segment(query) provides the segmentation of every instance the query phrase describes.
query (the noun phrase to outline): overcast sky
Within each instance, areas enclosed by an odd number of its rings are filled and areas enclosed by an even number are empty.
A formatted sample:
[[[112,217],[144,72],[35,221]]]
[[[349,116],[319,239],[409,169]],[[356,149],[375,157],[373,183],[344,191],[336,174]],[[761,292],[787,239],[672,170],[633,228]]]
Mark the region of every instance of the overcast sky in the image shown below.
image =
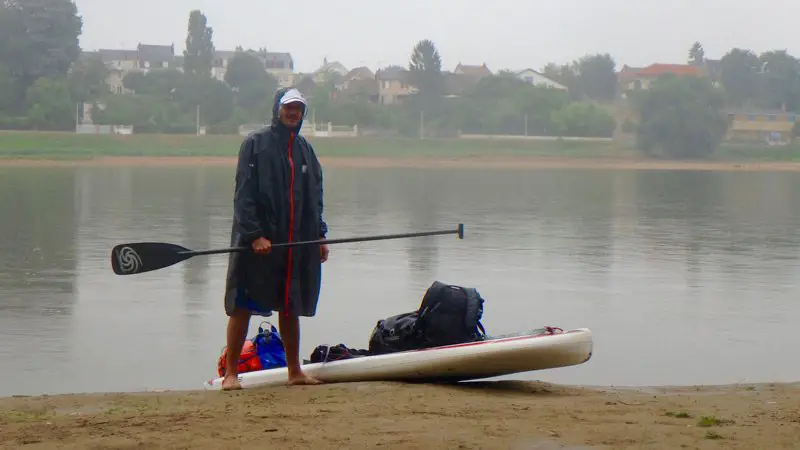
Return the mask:
[[[217,49],[232,50],[238,45],[292,53],[296,71],[309,72],[320,66],[324,57],[342,62],[348,69],[362,65],[375,69],[391,64],[407,65],[412,48],[419,39],[432,39],[442,55],[444,69],[451,70],[460,62],[467,64],[486,64],[494,71],[505,69],[540,68],[549,62],[567,62],[588,53],[610,52],[619,65],[645,65],[654,62],[685,63],[689,47],[697,39],[703,44],[708,57],[719,58],[731,47],[740,46],[760,52],[772,49],[783,49],[800,54],[800,0],[762,0],[758,2],[739,0],[486,0],[308,0],[298,1],[254,0],[75,0],[85,23],[80,45],[87,50],[102,48],[134,48],[138,43],[175,45],[176,53],[183,52],[189,11],[197,8],[205,13],[214,32],[214,42]]]

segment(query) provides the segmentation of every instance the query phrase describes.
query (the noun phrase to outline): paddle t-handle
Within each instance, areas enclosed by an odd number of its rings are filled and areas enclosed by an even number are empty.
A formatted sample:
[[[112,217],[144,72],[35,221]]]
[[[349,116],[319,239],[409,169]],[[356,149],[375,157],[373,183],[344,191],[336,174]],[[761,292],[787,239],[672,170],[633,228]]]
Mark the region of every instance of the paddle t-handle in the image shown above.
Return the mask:
[[[247,246],[195,251],[175,244],[158,242],[140,242],[115,245],[111,253],[111,263],[113,271],[118,275],[132,275],[152,271],[171,266],[195,256],[250,251],[251,247]],[[314,240],[272,244],[274,248],[288,248],[306,245],[335,244],[428,236],[451,234],[456,234],[460,240],[464,238],[464,226],[462,222],[455,230],[447,230],[411,233],[348,238]]]

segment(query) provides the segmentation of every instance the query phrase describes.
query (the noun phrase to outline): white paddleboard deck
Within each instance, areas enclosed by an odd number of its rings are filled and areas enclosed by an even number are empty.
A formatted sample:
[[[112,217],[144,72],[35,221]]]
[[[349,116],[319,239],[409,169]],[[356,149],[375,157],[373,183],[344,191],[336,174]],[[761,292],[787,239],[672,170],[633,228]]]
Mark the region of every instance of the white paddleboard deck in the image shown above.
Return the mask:
[[[591,358],[593,347],[593,334],[587,327],[562,332],[511,336],[469,343],[371,356],[365,356],[329,362],[305,364],[302,369],[309,375],[327,383],[379,381],[448,380],[471,380],[582,364]],[[240,374],[238,379],[244,389],[256,387],[285,385],[288,377],[287,369],[283,367]],[[217,390],[221,389],[222,377],[203,383],[206,390]]]

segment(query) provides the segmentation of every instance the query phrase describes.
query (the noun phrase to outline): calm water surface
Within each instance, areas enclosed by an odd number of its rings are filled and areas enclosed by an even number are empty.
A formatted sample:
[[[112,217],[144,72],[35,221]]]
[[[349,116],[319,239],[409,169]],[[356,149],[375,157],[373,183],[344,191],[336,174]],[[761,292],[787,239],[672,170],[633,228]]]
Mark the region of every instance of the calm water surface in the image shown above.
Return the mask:
[[[548,325],[565,328],[588,327],[595,331],[594,359],[581,366],[518,375],[513,378],[599,385],[633,385],[795,381],[800,379],[800,362],[793,344],[799,340],[800,298],[797,285],[800,212],[800,175],[758,173],[368,169],[327,168],[325,175],[326,214],[331,238],[448,228],[465,222],[467,237],[462,241],[450,236],[336,245],[324,267],[323,290],[317,317],[303,320],[301,352],[306,358],[316,345],[341,343],[363,349],[377,319],[415,309],[433,280],[477,287],[487,301],[483,322],[490,334],[511,333]],[[217,359],[224,344],[226,319],[221,301],[227,256],[199,257],[164,270],[130,277],[115,276],[110,269],[109,251],[117,242],[147,240],[168,241],[198,249],[227,246],[231,220],[232,168],[0,168],[0,395],[200,388],[203,380],[215,376]]]

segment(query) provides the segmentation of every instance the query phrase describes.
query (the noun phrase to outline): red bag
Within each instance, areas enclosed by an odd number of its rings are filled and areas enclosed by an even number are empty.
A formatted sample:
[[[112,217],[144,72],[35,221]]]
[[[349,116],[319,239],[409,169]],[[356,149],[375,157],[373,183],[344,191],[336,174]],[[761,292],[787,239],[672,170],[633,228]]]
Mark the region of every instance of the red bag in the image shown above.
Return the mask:
[[[241,373],[262,370],[261,360],[257,353],[255,345],[252,340],[246,340],[241,351],[238,364],[238,372]],[[220,377],[224,377],[226,369],[227,348],[224,348],[218,362],[218,373]]]

